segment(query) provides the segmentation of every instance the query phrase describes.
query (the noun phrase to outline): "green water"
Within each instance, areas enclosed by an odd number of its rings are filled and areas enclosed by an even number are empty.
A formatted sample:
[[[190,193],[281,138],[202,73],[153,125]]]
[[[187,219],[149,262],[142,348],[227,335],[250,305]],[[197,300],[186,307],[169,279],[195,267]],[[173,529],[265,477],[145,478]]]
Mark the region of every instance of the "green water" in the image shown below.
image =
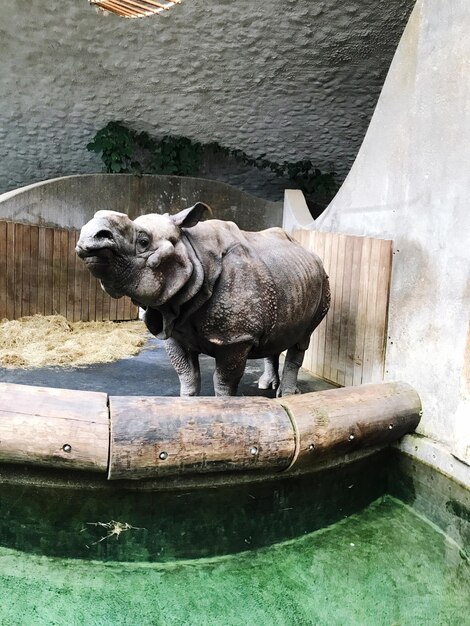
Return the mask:
[[[411,463],[381,456],[340,469],[297,479],[264,484],[177,494],[154,494],[107,490],[54,489],[12,484],[0,484],[0,626],[160,626],[316,625],[321,626],[470,626],[470,494],[435,473]],[[107,529],[87,524],[89,519],[126,521],[135,527],[107,539]]]
[[[456,545],[400,503],[386,496],[365,510],[327,528],[288,542],[231,556],[163,564],[105,563],[32,556],[7,549],[0,550],[0,575],[1,623],[12,625],[200,625],[329,625],[466,625],[470,624],[470,566]]]

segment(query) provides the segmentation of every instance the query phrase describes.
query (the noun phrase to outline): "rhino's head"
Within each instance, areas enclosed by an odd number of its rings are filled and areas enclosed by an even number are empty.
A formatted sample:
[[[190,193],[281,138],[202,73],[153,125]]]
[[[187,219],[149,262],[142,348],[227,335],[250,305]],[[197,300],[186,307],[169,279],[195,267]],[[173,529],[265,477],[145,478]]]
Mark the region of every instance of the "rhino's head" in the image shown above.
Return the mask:
[[[188,228],[197,224],[207,211],[211,215],[211,209],[203,203],[197,204],[174,215],[147,214],[133,221],[125,214],[112,211],[98,211],[93,218],[82,228],[76,250],[79,257],[83,259],[91,273],[99,279],[104,290],[115,299],[127,295],[140,304],[148,306],[160,306],[169,300],[185,284],[192,274],[193,267],[181,238],[181,228]]]

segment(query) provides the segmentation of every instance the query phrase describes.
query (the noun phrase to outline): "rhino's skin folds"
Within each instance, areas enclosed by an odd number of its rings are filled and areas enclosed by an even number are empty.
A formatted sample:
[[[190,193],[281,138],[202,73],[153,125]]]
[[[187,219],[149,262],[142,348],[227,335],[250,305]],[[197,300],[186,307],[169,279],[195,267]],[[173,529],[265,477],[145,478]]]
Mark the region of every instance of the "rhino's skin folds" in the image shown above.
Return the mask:
[[[166,341],[168,355],[180,379],[182,395],[196,395],[200,392],[199,353],[208,354],[216,359],[214,386],[216,395],[235,395],[248,358],[266,358],[266,370],[259,382],[260,388],[278,387],[278,396],[296,393],[297,375],[313,331],[327,313],[330,299],[328,278],[319,257],[303,248],[279,227],[257,232],[241,231],[234,223],[213,219],[202,221],[205,213],[212,213],[207,205],[198,203],[174,215],[147,214],[131,221],[126,214],[100,210],[82,229],[76,250],[107,293],[116,298],[127,295],[146,310],[145,321],[150,332]],[[285,349],[287,354],[281,380],[278,373],[279,355]]]

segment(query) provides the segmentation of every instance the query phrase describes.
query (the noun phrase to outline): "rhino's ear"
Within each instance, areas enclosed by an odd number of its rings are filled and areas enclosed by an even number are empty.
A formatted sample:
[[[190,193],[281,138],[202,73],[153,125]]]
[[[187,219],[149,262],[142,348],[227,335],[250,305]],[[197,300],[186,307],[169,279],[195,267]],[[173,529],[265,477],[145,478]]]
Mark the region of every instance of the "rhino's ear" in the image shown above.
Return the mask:
[[[170,218],[177,227],[184,228],[189,228],[194,226],[201,220],[212,216],[212,211],[210,207],[204,203],[198,202],[193,206],[183,210],[174,215],[170,216]]]

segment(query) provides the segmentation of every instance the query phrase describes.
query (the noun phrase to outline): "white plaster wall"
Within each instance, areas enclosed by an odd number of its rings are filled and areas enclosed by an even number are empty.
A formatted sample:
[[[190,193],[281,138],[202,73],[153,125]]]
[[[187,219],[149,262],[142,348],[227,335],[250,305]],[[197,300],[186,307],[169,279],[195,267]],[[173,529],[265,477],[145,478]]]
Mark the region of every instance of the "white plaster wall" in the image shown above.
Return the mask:
[[[316,222],[316,228],[393,239],[395,256],[392,279],[388,345],[386,359],[386,380],[405,380],[416,387],[422,398],[425,412],[418,432],[445,443],[456,456],[470,464],[470,172],[470,5],[468,0],[418,0],[392,64],[370,126],[353,168],[334,201]]]
[[[373,0],[186,0],[163,16],[131,21],[97,14],[86,0],[63,2],[10,0],[2,4],[0,28],[0,192],[56,176],[101,171],[101,160],[84,148],[96,131],[111,120],[121,119],[138,129],[157,134],[182,134],[201,141],[213,140],[256,156],[263,153],[275,160],[310,158],[323,169],[333,169],[345,176],[362,140],[385,75],[413,0],[390,0],[384,4]],[[271,177],[251,172],[235,172],[231,181],[229,171],[223,171],[224,179],[282,200],[282,185],[275,186]]]

